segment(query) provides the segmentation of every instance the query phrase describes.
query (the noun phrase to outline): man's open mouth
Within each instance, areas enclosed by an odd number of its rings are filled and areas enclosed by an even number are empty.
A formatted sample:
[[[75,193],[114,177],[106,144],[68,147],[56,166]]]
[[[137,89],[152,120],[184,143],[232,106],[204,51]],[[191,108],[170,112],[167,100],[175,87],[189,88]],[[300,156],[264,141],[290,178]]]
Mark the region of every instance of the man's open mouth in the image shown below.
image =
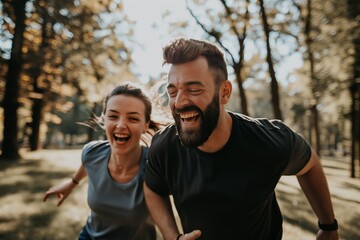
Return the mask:
[[[196,112],[193,112],[189,113],[182,113],[181,112],[180,117],[182,120],[183,121],[187,123],[191,123],[196,121],[199,118],[200,114]]]

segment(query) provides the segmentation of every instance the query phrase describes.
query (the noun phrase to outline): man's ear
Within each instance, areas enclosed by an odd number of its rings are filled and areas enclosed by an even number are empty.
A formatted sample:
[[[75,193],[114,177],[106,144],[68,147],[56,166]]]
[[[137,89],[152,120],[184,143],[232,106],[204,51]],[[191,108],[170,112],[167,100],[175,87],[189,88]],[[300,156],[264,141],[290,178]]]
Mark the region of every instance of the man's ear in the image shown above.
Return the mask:
[[[230,81],[228,80],[226,80],[222,85],[220,89],[220,102],[221,104],[225,104],[228,103],[229,100],[232,92],[232,85]]]

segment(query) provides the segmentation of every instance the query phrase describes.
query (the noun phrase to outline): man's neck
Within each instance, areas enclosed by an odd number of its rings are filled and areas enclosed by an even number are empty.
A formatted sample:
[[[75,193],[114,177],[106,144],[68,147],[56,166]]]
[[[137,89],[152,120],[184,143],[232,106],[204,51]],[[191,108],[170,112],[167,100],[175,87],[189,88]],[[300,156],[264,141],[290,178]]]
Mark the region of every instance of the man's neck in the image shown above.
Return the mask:
[[[231,134],[232,126],[232,119],[230,115],[227,111],[223,111],[219,118],[219,122],[218,122],[217,126],[209,137],[209,138],[205,143],[198,147],[201,151],[211,153],[216,152],[223,148],[229,139]]]

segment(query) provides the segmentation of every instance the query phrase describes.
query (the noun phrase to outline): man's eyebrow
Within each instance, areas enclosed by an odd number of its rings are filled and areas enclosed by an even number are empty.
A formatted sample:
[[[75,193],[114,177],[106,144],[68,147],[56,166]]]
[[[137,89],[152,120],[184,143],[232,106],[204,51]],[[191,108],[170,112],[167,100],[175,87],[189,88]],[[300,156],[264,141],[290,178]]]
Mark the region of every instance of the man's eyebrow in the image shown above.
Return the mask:
[[[205,86],[202,81],[188,81],[190,82],[186,82],[185,85],[187,86],[194,85],[198,85],[204,87],[205,87]],[[167,89],[172,88],[176,88],[174,84],[170,83],[167,85]]]

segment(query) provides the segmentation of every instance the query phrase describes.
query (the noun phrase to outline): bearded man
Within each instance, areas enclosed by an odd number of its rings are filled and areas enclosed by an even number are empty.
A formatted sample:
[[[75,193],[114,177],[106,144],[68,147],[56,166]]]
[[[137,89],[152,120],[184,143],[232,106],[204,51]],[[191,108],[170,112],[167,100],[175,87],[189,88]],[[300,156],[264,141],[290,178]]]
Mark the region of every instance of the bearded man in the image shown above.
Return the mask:
[[[279,120],[257,119],[225,110],[225,105],[229,100],[232,90],[232,85],[228,78],[224,55],[214,44],[204,41],[180,38],[173,41],[163,49],[164,63],[171,65],[168,75],[167,91],[170,99],[170,106],[175,122],[154,136],[149,152],[145,180],[144,192],[149,209],[164,238],[168,240],[189,240],[193,239],[218,240],[226,239],[277,240],[282,238],[282,216],[275,195],[275,188],[282,175],[296,175],[301,186],[319,220],[319,229],[316,239],[338,239],[337,227],[327,182],[318,158],[305,140]],[[179,215],[184,233],[179,233],[169,199],[172,194]]]

